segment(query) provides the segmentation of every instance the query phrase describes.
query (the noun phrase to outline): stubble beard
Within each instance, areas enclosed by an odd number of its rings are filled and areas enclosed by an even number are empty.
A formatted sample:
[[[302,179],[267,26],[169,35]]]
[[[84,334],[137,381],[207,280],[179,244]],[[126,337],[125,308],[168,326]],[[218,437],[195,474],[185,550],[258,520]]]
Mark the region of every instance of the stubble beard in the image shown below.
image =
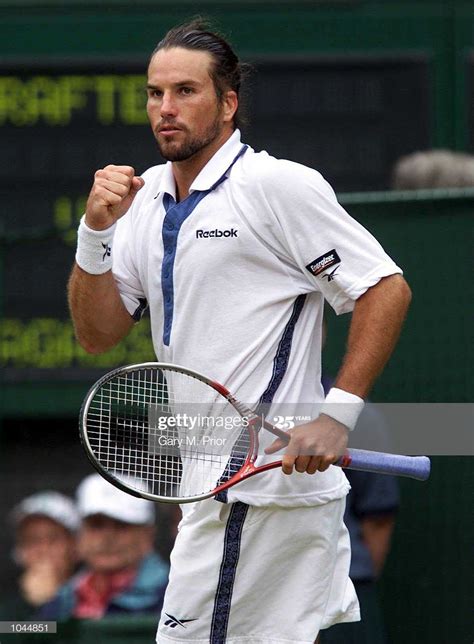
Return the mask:
[[[222,131],[223,125],[219,118],[219,114],[217,114],[214,120],[202,135],[198,137],[197,136],[186,139],[180,144],[176,144],[172,142],[166,142],[162,143],[158,140],[158,145],[161,156],[165,159],[172,162],[178,162],[187,160],[208,146],[216,140]]]

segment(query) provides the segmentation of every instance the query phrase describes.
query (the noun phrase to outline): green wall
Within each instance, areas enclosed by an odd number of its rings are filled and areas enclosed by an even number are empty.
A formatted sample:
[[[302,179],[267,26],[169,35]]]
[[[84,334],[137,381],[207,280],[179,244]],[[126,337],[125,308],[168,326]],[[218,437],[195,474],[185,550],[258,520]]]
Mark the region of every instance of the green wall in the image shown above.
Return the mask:
[[[349,55],[414,53],[430,62],[432,108],[430,116],[433,146],[469,150],[468,64],[474,45],[474,6],[472,2],[390,1],[248,1],[158,2],[71,2],[0,2],[0,68],[23,61],[25,66],[63,59],[90,61],[106,57],[143,61],[167,28],[196,13],[206,14],[217,20],[243,58],[271,55]],[[374,401],[462,402],[472,400],[472,278],[468,275],[472,209],[474,192],[465,193],[340,195],[343,205],[378,237],[393,257],[404,269],[415,298],[397,351],[373,393]],[[390,633],[395,644],[467,644],[472,642],[473,583],[472,457],[435,457],[432,478],[426,483],[401,481],[402,502],[392,549],[381,589]],[[102,358],[96,367],[82,355],[83,367],[58,376],[46,364],[39,380],[27,370],[10,371],[0,390],[0,418],[76,417],[83,395],[98,373],[133,356],[147,360],[149,348],[148,331],[144,325],[125,352]],[[331,339],[324,357],[328,371],[334,371],[341,356],[348,319],[329,316]],[[4,246],[22,241],[8,239],[8,218],[0,235]],[[46,337],[70,333],[70,329],[61,327]],[[147,623],[146,638],[154,630]],[[21,217],[21,213],[8,213],[12,217]],[[96,639],[110,641],[98,633]],[[141,641],[137,631],[134,641]]]

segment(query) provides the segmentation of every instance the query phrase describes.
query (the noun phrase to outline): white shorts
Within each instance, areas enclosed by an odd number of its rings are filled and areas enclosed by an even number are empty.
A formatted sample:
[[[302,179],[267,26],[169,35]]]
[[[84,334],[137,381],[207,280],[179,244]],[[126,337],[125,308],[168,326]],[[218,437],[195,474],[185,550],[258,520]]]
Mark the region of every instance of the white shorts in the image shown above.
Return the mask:
[[[319,631],[336,623],[360,620],[359,606],[353,585],[348,576],[350,561],[350,544],[348,532],[343,522],[345,498],[321,506],[290,508],[269,508],[253,507],[242,503],[222,504],[212,499],[198,503],[195,511],[183,520],[171,557],[171,572],[156,640],[160,644],[168,642],[188,642],[217,644],[243,642],[255,644],[300,643],[313,643]]]

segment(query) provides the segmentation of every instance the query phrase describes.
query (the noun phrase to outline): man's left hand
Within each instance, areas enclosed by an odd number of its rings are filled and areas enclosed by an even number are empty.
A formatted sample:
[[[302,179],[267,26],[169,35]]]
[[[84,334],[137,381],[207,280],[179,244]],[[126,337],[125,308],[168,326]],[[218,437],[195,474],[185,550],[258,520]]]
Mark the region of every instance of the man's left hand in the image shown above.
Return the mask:
[[[313,474],[317,471],[324,471],[345,452],[348,441],[348,428],[329,416],[321,414],[317,419],[296,427],[289,432],[291,437],[282,459],[282,471],[286,474],[291,474],[295,470],[301,473]],[[285,447],[285,442],[278,437],[264,452],[271,455]]]

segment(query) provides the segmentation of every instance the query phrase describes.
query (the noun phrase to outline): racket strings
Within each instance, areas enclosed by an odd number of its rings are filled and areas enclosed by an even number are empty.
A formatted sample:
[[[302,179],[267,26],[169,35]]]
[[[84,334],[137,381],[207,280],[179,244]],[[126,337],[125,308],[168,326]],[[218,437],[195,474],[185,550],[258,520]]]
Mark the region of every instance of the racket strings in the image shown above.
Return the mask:
[[[228,480],[240,467],[248,452],[250,443],[248,433],[242,425],[242,419],[224,397],[199,379],[178,371],[148,368],[119,374],[106,381],[91,400],[86,417],[87,432],[91,450],[101,467],[118,479],[134,480],[133,485],[139,491],[163,498],[177,497],[184,498],[202,495],[214,489],[218,483]]]

